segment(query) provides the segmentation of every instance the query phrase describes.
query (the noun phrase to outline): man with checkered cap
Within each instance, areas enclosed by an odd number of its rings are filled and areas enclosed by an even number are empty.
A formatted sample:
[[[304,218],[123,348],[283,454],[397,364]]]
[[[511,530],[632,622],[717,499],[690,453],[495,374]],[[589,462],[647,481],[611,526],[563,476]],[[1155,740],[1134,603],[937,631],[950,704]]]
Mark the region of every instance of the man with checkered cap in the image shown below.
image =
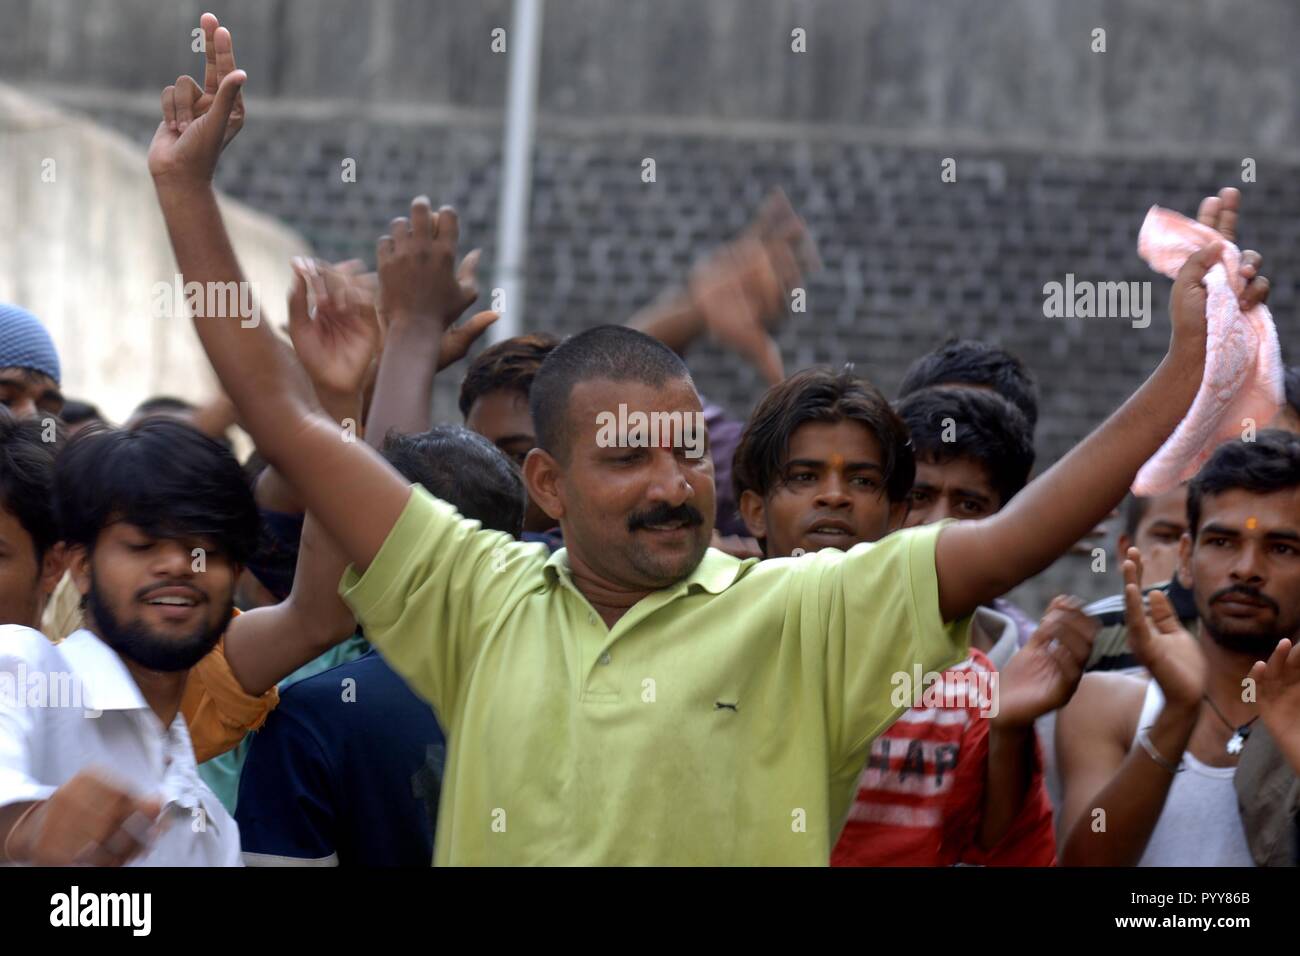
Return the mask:
[[[0,303],[0,402],[19,418],[60,413],[65,402],[59,387],[61,371],[57,350],[47,330],[32,313],[15,305]]]

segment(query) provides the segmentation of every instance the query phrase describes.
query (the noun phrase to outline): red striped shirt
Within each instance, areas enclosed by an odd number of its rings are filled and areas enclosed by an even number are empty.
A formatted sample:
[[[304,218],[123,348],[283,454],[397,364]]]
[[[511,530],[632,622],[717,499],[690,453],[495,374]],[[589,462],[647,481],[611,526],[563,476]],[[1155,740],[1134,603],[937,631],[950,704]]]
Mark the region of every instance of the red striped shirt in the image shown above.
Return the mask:
[[[833,866],[946,866],[958,863],[1019,866],[1048,866],[1056,863],[1052,811],[1044,786],[1041,758],[1037,752],[1030,787],[1016,821],[996,847],[984,852],[975,845],[982,816],[987,770],[989,718],[979,716],[984,703],[971,690],[984,687],[995,669],[984,653],[973,649],[969,659],[941,674],[944,706],[913,706],[873,742],[856,797],[830,861]]]

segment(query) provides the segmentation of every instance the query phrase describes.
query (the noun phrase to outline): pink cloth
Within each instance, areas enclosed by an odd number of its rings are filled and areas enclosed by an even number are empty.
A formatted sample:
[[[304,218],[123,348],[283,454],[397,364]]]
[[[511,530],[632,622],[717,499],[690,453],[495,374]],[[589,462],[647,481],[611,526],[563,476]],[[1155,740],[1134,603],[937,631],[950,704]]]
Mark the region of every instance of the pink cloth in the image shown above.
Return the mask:
[[[1189,257],[1212,241],[1222,241],[1222,257],[1204,277],[1207,291],[1207,340],[1204,376],[1190,410],[1166,442],[1140,470],[1131,488],[1135,496],[1155,496],[1194,476],[1219,444],[1228,440],[1241,440],[1246,430],[1245,419],[1253,420],[1256,429],[1266,428],[1284,402],[1283,369],[1276,330],[1268,308],[1261,303],[1242,313],[1237,298],[1245,283],[1239,274],[1240,251],[1213,229],[1173,211],[1152,206],[1139,232],[1138,253],[1153,269],[1173,279]]]

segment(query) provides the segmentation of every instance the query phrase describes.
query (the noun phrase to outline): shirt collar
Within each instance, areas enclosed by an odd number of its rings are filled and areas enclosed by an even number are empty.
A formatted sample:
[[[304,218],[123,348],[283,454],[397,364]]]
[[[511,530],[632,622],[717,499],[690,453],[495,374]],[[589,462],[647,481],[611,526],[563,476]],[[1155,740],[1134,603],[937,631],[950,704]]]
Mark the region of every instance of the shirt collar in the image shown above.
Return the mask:
[[[58,649],[69,663],[75,676],[82,686],[88,709],[101,711],[149,709],[133,677],[118,654],[88,629],[83,628],[76,631],[58,645]]]
[[[699,563],[687,577],[661,590],[672,592],[669,597],[675,597],[699,589],[715,595],[728,589],[748,567],[758,562],[756,558],[742,560],[710,547]],[[549,586],[561,581],[575,588],[566,547],[551,553],[543,568],[543,574]]]

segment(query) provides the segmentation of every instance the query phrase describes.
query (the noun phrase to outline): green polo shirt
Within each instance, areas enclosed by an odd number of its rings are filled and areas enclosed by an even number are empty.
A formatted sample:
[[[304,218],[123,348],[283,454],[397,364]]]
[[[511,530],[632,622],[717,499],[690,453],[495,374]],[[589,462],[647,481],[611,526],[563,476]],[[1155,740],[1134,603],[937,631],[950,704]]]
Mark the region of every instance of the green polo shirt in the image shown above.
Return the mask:
[[[364,576],[349,567],[339,587],[373,645],[436,711],[450,741],[436,836],[437,865],[578,864],[826,865],[854,795],[870,743],[907,708],[892,704],[895,674],[944,670],[967,654],[969,618],[946,626],[939,611],[934,554],[939,524],[896,533],[876,543],[785,559],[742,561],[711,549],[687,579],[640,600],[610,630],[573,583],[564,549],[548,556],[544,545],[519,543],[461,517],[452,507],[417,488]]]

